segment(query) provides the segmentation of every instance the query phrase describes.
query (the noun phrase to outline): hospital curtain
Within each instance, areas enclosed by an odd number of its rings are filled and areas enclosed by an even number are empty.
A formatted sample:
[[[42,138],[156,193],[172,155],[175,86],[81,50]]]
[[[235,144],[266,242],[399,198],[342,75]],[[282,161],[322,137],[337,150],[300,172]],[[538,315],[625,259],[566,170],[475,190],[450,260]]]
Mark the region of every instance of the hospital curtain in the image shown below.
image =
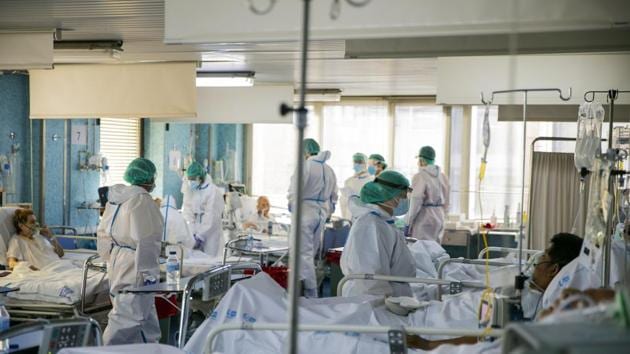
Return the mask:
[[[548,246],[550,238],[558,232],[570,232],[582,202],[576,234],[583,236],[583,227],[587,209],[586,205],[588,198],[588,182],[586,184],[583,196],[580,201],[580,187],[579,176],[575,167],[573,153],[534,152],[532,163],[532,175],[530,215],[530,234],[529,247],[542,250]]]

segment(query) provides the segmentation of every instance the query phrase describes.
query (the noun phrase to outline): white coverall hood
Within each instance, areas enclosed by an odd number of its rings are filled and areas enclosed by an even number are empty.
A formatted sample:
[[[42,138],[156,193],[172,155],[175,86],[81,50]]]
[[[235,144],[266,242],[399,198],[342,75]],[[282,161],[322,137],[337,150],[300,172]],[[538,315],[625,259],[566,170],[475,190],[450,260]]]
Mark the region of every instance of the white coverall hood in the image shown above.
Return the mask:
[[[328,161],[331,157],[331,152],[329,151],[320,151],[317,155],[309,157],[309,160],[314,160],[321,163],[324,162]]]
[[[122,184],[118,184],[110,187],[108,193],[108,201],[111,203],[116,205],[121,204],[129,200],[135,196],[144,193],[149,194],[144,188],[137,186],[133,185],[129,186]]]

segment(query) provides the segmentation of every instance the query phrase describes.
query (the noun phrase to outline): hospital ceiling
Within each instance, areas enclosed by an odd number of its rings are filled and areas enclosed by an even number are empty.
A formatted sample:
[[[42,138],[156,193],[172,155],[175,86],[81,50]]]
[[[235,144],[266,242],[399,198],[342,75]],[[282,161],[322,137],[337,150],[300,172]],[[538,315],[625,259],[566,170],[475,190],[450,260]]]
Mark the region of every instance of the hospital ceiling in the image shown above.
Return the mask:
[[[275,43],[252,43],[197,45],[167,45],[162,42],[164,35],[164,0],[0,0],[0,30],[33,29],[60,29],[61,41],[123,40],[123,51],[120,56],[120,62],[171,61],[195,60],[200,62],[204,70],[247,70],[256,71],[256,83],[297,83],[299,76],[299,43],[293,42]],[[354,41],[334,40],[313,42],[310,55],[309,78],[311,88],[337,88],[342,90],[344,95],[435,95],[437,82],[437,56],[440,52],[427,50],[427,39],[405,39],[401,41]],[[630,37],[627,32],[621,32],[619,41],[626,43]],[[55,52],[55,63],[64,63],[63,57]],[[481,50],[501,52],[501,48],[482,48]],[[619,43],[615,42],[609,46],[619,48]],[[461,43],[453,42],[452,46],[461,47]],[[436,48],[444,53],[449,48]],[[606,46],[596,50],[607,51]],[[581,50],[571,47],[568,51]],[[630,50],[629,43],[625,50]]]

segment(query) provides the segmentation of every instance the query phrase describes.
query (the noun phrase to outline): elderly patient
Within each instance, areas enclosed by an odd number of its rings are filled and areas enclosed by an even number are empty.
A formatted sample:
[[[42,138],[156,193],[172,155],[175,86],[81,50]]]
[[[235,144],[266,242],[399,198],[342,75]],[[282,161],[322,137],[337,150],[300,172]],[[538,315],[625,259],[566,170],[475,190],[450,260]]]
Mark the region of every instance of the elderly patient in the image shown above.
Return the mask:
[[[18,234],[13,235],[9,242],[7,254],[8,265],[11,270],[20,262],[27,262],[32,270],[39,270],[51,263],[60,259],[64,254],[63,249],[59,243],[52,235],[49,229],[40,227],[32,210],[18,209],[14,213],[13,222]]]
[[[243,224],[243,229],[253,229],[259,232],[266,233],[267,231],[269,221],[275,222],[274,218],[270,214],[270,204],[269,199],[265,196],[260,196],[257,200],[256,213],[250,216]]]

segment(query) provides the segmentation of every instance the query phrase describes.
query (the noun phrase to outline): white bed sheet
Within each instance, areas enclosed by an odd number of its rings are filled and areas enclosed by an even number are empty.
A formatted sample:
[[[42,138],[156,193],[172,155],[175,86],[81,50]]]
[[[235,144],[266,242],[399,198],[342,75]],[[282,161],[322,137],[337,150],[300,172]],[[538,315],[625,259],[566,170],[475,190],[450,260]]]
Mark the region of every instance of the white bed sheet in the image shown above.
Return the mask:
[[[0,286],[19,287],[19,291],[6,294],[9,298],[13,298],[21,300],[30,300],[41,301],[59,304],[73,304],[79,302],[82,282],[83,272],[82,268],[83,264],[83,260],[74,260],[62,259],[38,271],[34,271],[28,268],[28,265],[23,263],[18,265],[11,274],[0,279]],[[87,294],[91,295],[107,290],[109,286],[107,277],[105,273],[90,270],[88,274],[87,285]]]
[[[427,308],[419,310],[408,316],[399,316],[391,313],[385,309],[382,297],[368,295],[364,296],[346,298],[300,299],[300,323],[321,324],[378,325],[400,325],[422,327],[439,327],[477,329],[476,308],[479,294],[463,293],[449,298],[444,302],[431,302]],[[183,349],[191,353],[203,352],[209,330],[216,325],[233,322],[266,323],[286,323],[287,315],[287,293],[264,272],[252,278],[238,283],[230,289],[217,308],[195,333]],[[329,352],[333,347],[336,352],[351,353],[377,353],[388,352],[389,348],[384,335],[369,335],[354,333],[310,333],[306,332],[299,335],[301,353],[316,353]],[[222,334],[216,340],[214,350],[227,353],[278,353],[285,349],[286,331],[230,331]],[[422,351],[410,351],[410,353],[422,353]]]

